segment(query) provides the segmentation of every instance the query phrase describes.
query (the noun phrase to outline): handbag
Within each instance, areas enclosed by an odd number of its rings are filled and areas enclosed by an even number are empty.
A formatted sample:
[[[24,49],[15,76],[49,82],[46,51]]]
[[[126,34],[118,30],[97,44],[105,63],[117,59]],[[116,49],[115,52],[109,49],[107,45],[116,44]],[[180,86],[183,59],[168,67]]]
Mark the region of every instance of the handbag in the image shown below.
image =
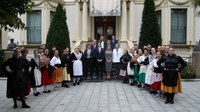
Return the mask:
[[[34,71],[35,85],[36,86],[41,86],[41,73],[39,69],[35,68]]]
[[[126,70],[124,70],[120,69],[120,71],[119,75],[125,77],[126,75]]]

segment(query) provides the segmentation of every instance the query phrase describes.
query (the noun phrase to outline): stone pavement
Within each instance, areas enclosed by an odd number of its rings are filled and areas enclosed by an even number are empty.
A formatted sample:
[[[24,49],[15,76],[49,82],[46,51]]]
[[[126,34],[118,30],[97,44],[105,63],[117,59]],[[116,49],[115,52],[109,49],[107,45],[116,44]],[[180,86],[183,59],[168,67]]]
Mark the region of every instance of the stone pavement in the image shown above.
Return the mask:
[[[122,84],[121,81],[114,81],[92,82],[82,82],[81,85],[74,87],[71,83],[69,88],[60,88],[51,92],[50,94],[45,94],[43,93],[37,97],[36,97],[31,94],[26,101],[32,108],[28,109],[21,109],[21,102],[18,101],[18,109],[12,109],[13,103],[12,99],[7,99],[5,95],[6,93],[6,80],[0,80],[0,89],[1,87],[0,96],[0,112],[42,112],[101,112],[200,112],[200,82],[183,82],[183,93],[175,95],[175,104],[164,104],[165,99],[158,98],[154,95],[150,94],[145,90],[139,90],[137,87],[126,84]]]

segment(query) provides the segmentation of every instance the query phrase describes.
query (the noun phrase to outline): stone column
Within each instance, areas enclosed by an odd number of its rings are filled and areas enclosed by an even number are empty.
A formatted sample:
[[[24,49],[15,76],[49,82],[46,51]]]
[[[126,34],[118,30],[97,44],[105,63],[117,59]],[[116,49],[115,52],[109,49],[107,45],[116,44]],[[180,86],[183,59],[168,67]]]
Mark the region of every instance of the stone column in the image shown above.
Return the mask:
[[[80,17],[80,5],[78,1],[79,0],[77,0],[75,4],[75,24],[74,31],[75,29],[74,34],[75,32],[74,36],[75,35],[74,39],[75,41],[80,39],[80,32],[81,34],[80,29],[80,25],[79,27],[80,23],[80,19],[79,21]]]
[[[126,0],[123,0],[122,3],[122,9],[121,22],[122,26],[121,24],[121,41],[127,40],[127,9]]]
[[[87,16],[88,17],[87,2],[88,1],[84,0],[83,3],[83,7],[82,20],[82,40],[86,41],[88,37],[87,38],[88,31],[87,27],[88,23],[87,18],[88,20]]]
[[[134,36],[134,1],[132,0],[130,2],[129,15],[129,40],[133,41],[136,40]]]
[[[170,17],[171,13],[170,8],[168,6],[168,1],[166,0],[164,2],[164,6],[162,10],[162,21],[161,19],[162,23],[162,29],[161,27],[162,31],[161,31],[163,42],[162,40],[162,44],[168,45],[169,43],[170,45],[171,38],[169,37],[172,37],[168,34],[170,34],[171,26],[170,28],[171,24],[171,21],[169,21],[171,16]]]

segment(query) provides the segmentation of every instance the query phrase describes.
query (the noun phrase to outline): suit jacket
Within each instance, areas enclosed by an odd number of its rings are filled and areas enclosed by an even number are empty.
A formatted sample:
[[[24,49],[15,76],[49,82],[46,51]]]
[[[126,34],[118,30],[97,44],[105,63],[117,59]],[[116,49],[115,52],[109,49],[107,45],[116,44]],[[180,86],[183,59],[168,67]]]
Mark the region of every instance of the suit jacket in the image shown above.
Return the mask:
[[[103,48],[102,47],[100,52],[99,53],[99,48],[96,48],[95,51],[95,55],[96,59],[103,59],[104,61],[105,56],[105,52]]]
[[[94,58],[95,56],[95,50],[93,49],[91,49],[90,58]],[[85,50],[83,55],[86,60],[87,57],[87,53],[88,49]]]
[[[110,42],[112,50],[115,48],[116,43],[118,43],[118,41],[116,39],[112,40],[111,38]]]

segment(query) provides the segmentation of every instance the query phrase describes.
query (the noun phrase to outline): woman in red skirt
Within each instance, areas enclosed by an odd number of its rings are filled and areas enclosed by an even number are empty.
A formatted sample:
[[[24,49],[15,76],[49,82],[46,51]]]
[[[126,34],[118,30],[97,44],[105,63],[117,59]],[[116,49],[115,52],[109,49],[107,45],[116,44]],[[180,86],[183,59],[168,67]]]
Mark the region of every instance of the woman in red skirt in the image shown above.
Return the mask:
[[[156,57],[152,62],[153,70],[152,75],[152,79],[151,83],[152,81],[151,89],[153,89],[153,91],[157,92],[157,96],[161,96],[161,91],[160,93],[161,88],[161,84],[162,76],[163,71],[161,67],[160,69],[157,64],[157,62],[161,57],[161,56],[160,52],[158,52],[156,53]]]
[[[44,87],[43,93],[50,93],[50,90],[47,89],[47,86],[52,84],[52,81],[49,73],[49,69],[48,71],[49,67],[50,59],[48,55],[49,51],[50,50],[46,49],[45,50],[43,55],[41,55],[40,59],[40,63],[42,78],[42,84]]]

